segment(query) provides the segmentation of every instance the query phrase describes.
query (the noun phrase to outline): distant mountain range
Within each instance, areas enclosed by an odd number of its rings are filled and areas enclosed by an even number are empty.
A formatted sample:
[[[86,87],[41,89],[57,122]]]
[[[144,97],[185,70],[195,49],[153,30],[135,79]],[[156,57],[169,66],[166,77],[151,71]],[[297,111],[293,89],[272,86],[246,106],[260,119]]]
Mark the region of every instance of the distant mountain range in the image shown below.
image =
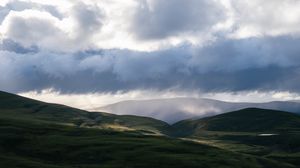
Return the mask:
[[[165,99],[143,100],[136,100],[124,101],[117,103],[97,108],[91,110],[94,111],[103,111],[116,114],[127,114],[143,116],[151,117],[157,119],[162,120],[169,123],[174,123],[181,120],[192,118],[200,118],[210,116],[227,112],[234,111],[246,108],[259,108],[277,110],[286,111],[296,113],[300,113],[300,102],[276,101],[264,103],[250,103],[244,102],[240,103],[219,101],[218,100],[199,98],[172,98],[170,99]]]

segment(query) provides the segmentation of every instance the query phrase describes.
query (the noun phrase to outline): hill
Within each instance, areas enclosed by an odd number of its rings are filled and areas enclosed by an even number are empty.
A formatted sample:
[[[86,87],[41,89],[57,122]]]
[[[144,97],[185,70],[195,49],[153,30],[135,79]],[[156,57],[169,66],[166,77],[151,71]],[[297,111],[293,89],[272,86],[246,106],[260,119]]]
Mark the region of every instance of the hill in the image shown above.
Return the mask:
[[[66,168],[77,167],[92,168],[96,167],[111,168],[121,167],[140,168],[160,167],[161,168],[179,168],[183,167],[198,168],[222,168],[226,167],[235,168],[294,168],[296,167],[292,164],[258,156],[242,154],[196,142],[163,136],[154,136],[154,134],[145,134],[145,131],[151,132],[154,130],[166,129],[166,123],[149,118],[133,116],[120,116],[103,113],[89,113],[85,111],[55,104],[49,104],[2,92],[0,94],[0,166],[5,167],[16,168],[20,167],[41,168]],[[106,128],[106,124],[114,125]],[[127,129],[120,129],[121,126]]]
[[[122,130],[141,130],[146,131],[150,133],[154,133],[159,134],[167,130],[169,126],[168,124],[162,121],[147,117],[142,117],[130,115],[116,115],[107,113],[95,112],[91,113],[83,110],[77,109],[62,105],[46,103],[11,94],[3,92],[0,92],[0,117],[4,118],[28,120],[34,120],[42,122],[54,122],[59,124],[68,125],[73,125],[79,127],[85,127],[102,128]]]
[[[264,109],[252,108],[246,108],[248,109],[237,110],[239,111],[230,112],[200,119],[193,120],[193,119],[181,121],[173,125],[173,129],[177,131],[178,133],[183,132],[187,134],[196,134],[197,132],[204,131],[242,132],[277,132],[289,130],[300,130],[300,115],[282,111]]]
[[[172,98],[170,99],[165,99],[143,100],[136,100],[124,101],[117,103],[94,109],[90,109],[93,111],[103,111],[116,114],[129,114],[141,116],[146,116],[158,119],[172,124],[181,120],[193,118],[195,119],[200,118],[211,116],[231,111],[234,111],[246,108],[258,108],[278,110],[282,111],[286,111],[296,113],[300,113],[300,102],[290,102],[278,101],[263,103],[250,103],[244,102],[240,103],[232,102],[227,102],[210,99],[198,98]]]
[[[0,118],[0,163],[1,167],[17,168],[21,167],[40,168],[69,168],[73,167],[96,168],[117,168],[121,167],[140,168],[151,168],[155,167],[166,168],[180,168],[185,167],[196,168],[221,168],[225,167],[236,168],[258,168],[262,167],[269,168],[295,168],[294,166],[269,159],[241,154],[193,142],[158,136],[148,136],[135,131],[121,131],[87,128],[81,128],[70,126],[65,126],[49,123],[43,123],[31,121],[17,120],[13,120]]]
[[[173,125],[172,126],[173,130],[172,132],[173,136],[180,137],[204,144],[217,147],[222,149],[268,158],[274,159],[283,162],[287,162],[299,168],[300,162],[300,115],[282,111],[262,109],[253,108],[249,108],[200,119],[193,119],[181,121]]]

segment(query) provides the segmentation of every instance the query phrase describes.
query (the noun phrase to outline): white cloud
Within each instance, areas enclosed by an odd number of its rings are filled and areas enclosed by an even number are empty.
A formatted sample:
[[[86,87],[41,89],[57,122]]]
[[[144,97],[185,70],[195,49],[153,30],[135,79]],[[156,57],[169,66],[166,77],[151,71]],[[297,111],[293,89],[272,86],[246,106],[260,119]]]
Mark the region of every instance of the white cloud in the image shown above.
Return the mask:
[[[257,36],[269,36],[267,35],[275,36],[287,34],[300,34],[300,1],[296,0],[274,0],[270,1],[262,0],[231,0],[232,9],[234,12],[235,25],[236,29],[232,36],[238,38],[243,38]]]
[[[5,19],[1,26],[2,38],[10,38],[28,45],[30,44],[39,46],[47,50],[66,51],[83,50],[93,48],[100,48],[107,49],[116,48],[129,49],[143,51],[151,51],[174,47],[183,43],[190,43],[194,45],[202,45],[218,39],[219,37],[244,38],[260,36],[298,35],[300,23],[300,2],[296,0],[275,0],[271,1],[257,0],[246,1],[244,0],[192,0],[188,2],[181,0],[166,1],[150,0],[66,0],[45,0],[41,1],[37,0],[9,0],[0,2],[0,20]],[[34,36],[26,35],[14,34],[17,32],[34,32]],[[26,25],[27,29],[19,30],[15,24]]]
[[[1,0],[0,2],[0,6],[4,6],[9,2],[12,0]]]
[[[300,94],[284,91],[257,91],[253,90],[255,91],[251,91],[231,92],[221,92],[211,93],[207,93],[203,95],[204,97],[214,99],[231,102],[253,102],[257,103],[275,101],[296,101],[300,100]]]
[[[72,52],[86,49],[94,47],[94,43],[93,34],[101,31],[102,23],[102,18],[103,16],[100,9],[94,5],[87,5],[79,2],[74,4],[67,12],[64,11],[62,18],[53,15],[48,11],[41,9],[26,9],[18,11],[12,10],[5,16],[0,28],[2,36],[2,39],[10,39],[21,44],[26,47],[31,46],[37,46],[41,49],[55,51],[70,51]],[[33,8],[37,4],[31,4]]]
[[[67,51],[85,49],[95,47],[108,49],[109,48],[124,48],[143,51],[157,50],[162,48],[171,47],[187,41],[196,44],[200,43],[211,38],[210,27],[219,22],[217,14],[222,12],[218,3],[212,2],[205,0],[193,0],[192,5],[181,0],[174,1],[173,5],[169,7],[167,2],[163,3],[167,12],[153,18],[155,23],[159,22],[159,18],[163,17],[167,20],[172,19],[174,13],[177,13],[176,10],[181,8],[181,14],[178,15],[184,18],[173,21],[177,26],[171,36],[157,40],[140,40],[135,38],[142,25],[136,26],[137,22],[136,18],[140,16],[144,11],[139,8],[143,1],[130,0],[122,1],[111,0],[95,1],[86,0],[78,1],[38,1],[34,0],[26,1],[17,0],[4,3],[3,13],[5,21],[1,26],[4,31],[1,32],[3,37],[12,39],[27,45],[31,44],[40,46],[45,49]],[[17,23],[28,26],[29,30],[23,29],[22,31],[29,31],[43,34],[45,38],[21,37],[17,36],[7,30],[11,29],[18,33],[20,28],[9,26]],[[161,32],[166,32],[163,27],[169,25],[165,24],[161,28]],[[44,31],[52,28],[53,34]],[[203,10],[196,10],[198,5],[202,6]],[[181,28],[181,25],[187,25],[187,28]],[[31,43],[27,43],[29,38],[32,38]],[[23,17],[32,13],[31,17]],[[149,18],[144,18],[146,24]],[[201,17],[200,20],[193,17]],[[165,10],[158,8],[162,12]],[[182,20],[186,23],[181,24]],[[182,6],[179,4],[187,4]],[[50,28],[46,29],[43,26]],[[158,4],[157,7],[162,6]],[[154,25],[151,27],[158,27]]]
[[[19,12],[11,11],[6,17],[2,23],[1,28],[1,33],[3,38],[11,39],[27,47],[34,45],[37,45],[43,48],[45,47],[55,49],[57,46],[57,41],[62,41],[65,39],[61,37],[63,37],[64,33],[61,29],[58,28],[59,24],[59,20],[48,13],[35,10],[28,10],[30,9]]]

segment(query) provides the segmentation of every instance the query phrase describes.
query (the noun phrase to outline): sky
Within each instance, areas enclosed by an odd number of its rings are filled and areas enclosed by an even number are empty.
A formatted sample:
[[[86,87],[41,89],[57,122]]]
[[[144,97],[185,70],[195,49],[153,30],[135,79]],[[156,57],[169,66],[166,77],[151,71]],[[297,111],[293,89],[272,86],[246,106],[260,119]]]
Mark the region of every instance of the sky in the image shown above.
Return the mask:
[[[142,99],[184,97],[204,97],[228,101],[242,101],[261,102],[277,100],[300,100],[300,1],[296,0],[121,0],[0,0],[0,90],[10,92],[45,101],[65,104],[81,108],[87,109],[129,99]]]

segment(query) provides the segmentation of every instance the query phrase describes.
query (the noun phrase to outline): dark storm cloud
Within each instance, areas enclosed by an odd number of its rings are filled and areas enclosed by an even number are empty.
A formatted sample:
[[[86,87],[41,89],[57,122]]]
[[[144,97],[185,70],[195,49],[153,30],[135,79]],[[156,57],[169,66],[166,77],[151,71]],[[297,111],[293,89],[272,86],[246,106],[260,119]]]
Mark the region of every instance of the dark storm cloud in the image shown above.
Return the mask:
[[[206,47],[196,49],[197,53],[197,56],[193,57],[191,63],[193,65],[201,72],[212,71],[226,71],[226,72],[257,68],[262,68],[268,66],[288,67],[295,66],[299,66],[300,57],[299,56],[299,49],[298,44],[300,39],[288,36],[281,36],[277,37],[272,37],[252,38],[232,40],[219,40],[213,44],[205,46]]]
[[[18,92],[34,90],[40,90],[48,88],[53,88],[64,93],[111,92],[122,91],[128,91],[138,89],[150,89],[161,90],[175,88],[182,90],[200,90],[205,92],[216,91],[243,91],[252,90],[287,91],[300,92],[300,87],[297,85],[300,81],[300,49],[298,46],[300,39],[284,36],[280,37],[253,38],[237,40],[233,40],[220,39],[215,42],[202,47],[198,47],[185,45],[165,50],[150,52],[141,52],[126,50],[114,50],[84,51],[72,54],[66,53],[54,53],[43,51],[39,51],[35,53],[18,52],[17,46],[15,52],[2,50],[0,58],[0,70],[2,74],[0,77],[0,89],[14,92]]]
[[[174,0],[170,1],[166,0],[151,0],[149,1],[143,0],[136,9],[133,21],[132,20],[131,31],[140,39],[161,39],[165,38],[169,36],[173,36],[191,32],[205,31],[206,29],[210,28],[215,24],[223,20],[225,17],[224,7],[218,3],[214,1],[206,0],[190,0],[188,3],[184,0]]]

